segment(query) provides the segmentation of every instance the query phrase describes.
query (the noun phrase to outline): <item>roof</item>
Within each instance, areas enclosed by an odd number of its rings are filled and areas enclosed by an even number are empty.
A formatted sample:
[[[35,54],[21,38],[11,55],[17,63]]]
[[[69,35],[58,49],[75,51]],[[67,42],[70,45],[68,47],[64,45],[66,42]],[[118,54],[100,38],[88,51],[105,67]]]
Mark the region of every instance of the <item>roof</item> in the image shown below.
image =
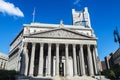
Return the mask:
[[[54,28],[60,26],[60,24],[52,24],[40,23],[33,23],[29,24],[23,24],[23,26],[34,27],[32,26],[37,27],[50,27],[48,28],[53,27]],[[83,26],[71,25],[62,24],[63,26],[67,28],[78,29],[90,29],[92,28],[88,28]]]
[[[0,58],[7,60],[8,59],[8,55],[5,54],[0,52]]]

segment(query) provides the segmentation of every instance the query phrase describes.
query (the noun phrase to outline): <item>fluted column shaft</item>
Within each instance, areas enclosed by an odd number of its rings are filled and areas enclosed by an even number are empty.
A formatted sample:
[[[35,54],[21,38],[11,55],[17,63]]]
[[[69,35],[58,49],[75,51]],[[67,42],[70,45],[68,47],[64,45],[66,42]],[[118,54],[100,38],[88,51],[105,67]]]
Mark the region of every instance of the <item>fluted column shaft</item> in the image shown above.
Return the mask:
[[[93,56],[95,69],[95,74],[98,74],[97,67],[97,55],[96,57],[97,51],[97,47],[96,49],[97,46],[95,44],[93,51]]]
[[[30,63],[29,76],[33,76],[34,66],[35,53],[35,48],[36,44],[34,43],[32,43],[32,50]]]
[[[88,65],[89,71],[89,75],[92,76],[94,75],[93,66],[92,57],[90,49],[90,45],[87,45],[88,55]]]
[[[28,59],[29,61],[28,56],[28,52],[27,47],[28,43],[25,43],[24,46],[24,52],[23,53],[25,57],[25,64],[24,75],[27,76],[28,72]]]
[[[55,74],[57,76],[59,76],[59,44],[56,44],[56,61]]]
[[[80,60],[81,70],[81,74],[82,76],[85,75],[85,67],[84,58],[83,49],[83,45],[80,45],[80,50],[79,54],[80,56]]]
[[[66,60],[65,65],[66,63],[65,67],[66,71],[66,76],[69,76],[69,70],[68,57],[68,44],[65,44],[65,55],[66,59],[65,62]]]
[[[48,46],[48,76],[51,76],[51,43],[49,43]]]
[[[2,60],[2,64],[1,67],[3,70],[4,66],[4,60]]]
[[[76,58],[76,46],[77,45],[73,44],[73,55],[74,63],[73,61],[74,67],[74,76],[77,76],[77,65],[76,61],[77,63]]]
[[[40,42],[40,47],[39,60],[39,69],[38,74],[39,76],[43,76],[43,45],[45,44],[41,43]]]

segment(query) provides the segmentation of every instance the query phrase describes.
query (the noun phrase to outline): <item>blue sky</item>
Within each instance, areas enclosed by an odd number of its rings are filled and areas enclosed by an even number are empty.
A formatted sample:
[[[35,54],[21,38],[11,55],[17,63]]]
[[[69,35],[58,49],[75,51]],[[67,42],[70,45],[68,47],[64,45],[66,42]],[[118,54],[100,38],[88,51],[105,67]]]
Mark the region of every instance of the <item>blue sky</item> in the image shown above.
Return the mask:
[[[73,8],[79,11],[83,9],[84,7],[88,7],[88,8],[90,15],[92,28],[93,28],[95,33],[98,38],[98,42],[97,40],[98,46],[98,53],[101,60],[103,60],[105,56],[111,53],[112,52],[116,51],[118,47],[119,47],[117,43],[114,43],[113,31],[117,25],[119,31],[120,29],[120,0],[1,0],[0,3],[0,52],[7,54],[9,53],[9,49],[10,47],[9,45],[11,42],[13,40],[23,27],[23,24],[28,24],[32,22],[32,14],[34,7],[36,7],[35,22],[45,23],[58,24],[59,24],[60,20],[64,20],[64,24],[72,24],[72,14],[71,12]]]

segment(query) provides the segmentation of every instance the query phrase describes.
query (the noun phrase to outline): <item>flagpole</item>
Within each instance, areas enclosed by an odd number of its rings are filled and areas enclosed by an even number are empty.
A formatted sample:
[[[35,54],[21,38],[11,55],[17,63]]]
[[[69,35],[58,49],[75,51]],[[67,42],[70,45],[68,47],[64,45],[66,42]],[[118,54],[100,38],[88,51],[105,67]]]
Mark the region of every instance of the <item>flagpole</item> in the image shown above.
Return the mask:
[[[32,14],[33,16],[33,20],[32,21],[34,24],[35,18],[35,7],[34,10]]]

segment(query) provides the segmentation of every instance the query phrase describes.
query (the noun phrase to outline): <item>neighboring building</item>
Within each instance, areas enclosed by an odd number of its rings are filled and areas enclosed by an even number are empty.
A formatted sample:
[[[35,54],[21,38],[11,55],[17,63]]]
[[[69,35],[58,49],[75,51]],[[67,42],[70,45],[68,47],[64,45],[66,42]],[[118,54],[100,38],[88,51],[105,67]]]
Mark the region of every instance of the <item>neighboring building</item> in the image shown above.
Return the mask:
[[[0,69],[6,69],[7,62],[8,60],[8,56],[2,53],[0,53]]]
[[[101,71],[102,71],[107,69],[105,61],[101,61],[102,67]]]
[[[110,62],[111,56],[109,55],[110,56],[106,56],[105,59],[106,69],[110,69]]]
[[[24,26],[22,30],[18,35],[13,41],[10,45],[9,60],[9,65],[8,69],[13,69],[17,71],[20,71],[22,75],[23,74],[27,76],[38,77],[43,77],[66,76],[77,76],[82,77],[83,75],[94,76],[98,74],[97,63],[98,54],[97,51],[97,38],[94,33],[93,29],[91,27],[90,23],[89,14],[87,9],[86,7],[83,11],[79,12],[75,11],[74,9],[72,10],[73,18],[73,25],[64,25],[62,21],[61,20],[60,24],[48,24],[36,23],[26,24],[22,25]]]
[[[118,48],[118,49],[113,55],[113,63],[115,64],[119,64],[120,66],[120,48]]]
[[[112,67],[116,64],[120,64],[120,48],[118,48],[118,50],[116,52],[112,53],[108,56],[105,57],[105,61],[107,69],[113,68]]]
[[[101,71],[103,71],[102,64],[102,63],[99,58],[98,56],[97,62],[97,66],[99,74],[100,74]]]

